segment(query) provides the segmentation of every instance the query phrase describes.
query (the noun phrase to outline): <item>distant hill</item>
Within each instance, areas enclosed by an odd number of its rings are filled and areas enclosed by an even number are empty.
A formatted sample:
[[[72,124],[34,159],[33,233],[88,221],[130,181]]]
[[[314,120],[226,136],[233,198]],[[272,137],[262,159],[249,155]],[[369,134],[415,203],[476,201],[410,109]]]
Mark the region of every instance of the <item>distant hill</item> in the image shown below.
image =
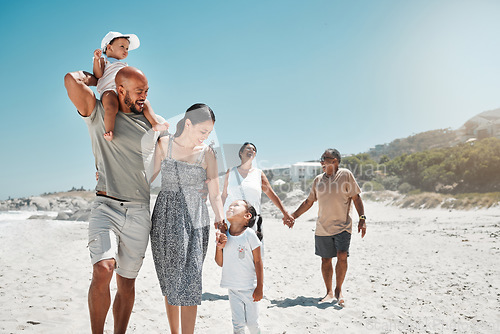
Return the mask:
[[[463,126],[456,130],[449,129],[441,129],[428,131],[420,133],[404,138],[394,140],[387,144],[376,145],[367,152],[374,160],[378,161],[381,157],[385,155],[392,159],[403,154],[409,154],[435,148],[451,147],[463,142],[490,137],[495,137],[500,138],[500,108],[494,110],[486,111],[479,114],[466,121]]]
[[[381,157],[385,155],[392,159],[401,155],[424,151],[425,150],[435,148],[449,147],[454,145],[459,142],[456,131],[449,129],[439,129],[437,130],[433,130],[420,133],[404,138],[394,140],[388,144],[377,145],[369,150],[369,155],[374,159],[378,161]]]

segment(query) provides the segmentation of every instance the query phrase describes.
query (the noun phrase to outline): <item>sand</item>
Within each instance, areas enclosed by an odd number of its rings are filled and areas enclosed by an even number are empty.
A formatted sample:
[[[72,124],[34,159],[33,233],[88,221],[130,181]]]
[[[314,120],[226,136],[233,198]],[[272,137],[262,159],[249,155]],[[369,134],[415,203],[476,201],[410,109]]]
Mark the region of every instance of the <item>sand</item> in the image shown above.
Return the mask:
[[[348,272],[344,286],[346,305],[344,309],[335,304],[317,304],[325,292],[320,269],[320,260],[314,253],[315,206],[297,221],[293,229],[285,228],[278,219],[265,217],[265,298],[260,303],[260,322],[264,333],[429,333],[500,333],[500,208],[466,211],[401,209],[374,202],[367,202],[368,230],[364,240],[355,232],[352,238]],[[87,247],[87,222],[32,220],[0,221],[0,333],[90,333],[87,304],[87,291],[91,276],[91,268]],[[149,249],[136,284],[136,301],[129,325],[128,333],[169,333],[168,325],[151,255]],[[196,333],[231,333],[231,315],[226,290],[219,287],[221,270],[213,260],[215,248],[212,235],[204,270],[204,286],[203,301],[198,310]],[[112,316],[110,311],[106,325],[106,333],[112,333]]]

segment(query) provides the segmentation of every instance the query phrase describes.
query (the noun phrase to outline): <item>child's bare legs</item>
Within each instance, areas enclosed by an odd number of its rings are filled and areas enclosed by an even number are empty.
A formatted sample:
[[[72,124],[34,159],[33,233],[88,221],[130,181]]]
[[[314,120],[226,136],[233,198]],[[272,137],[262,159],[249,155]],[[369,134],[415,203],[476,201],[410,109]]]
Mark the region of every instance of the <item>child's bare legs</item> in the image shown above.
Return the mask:
[[[116,116],[118,112],[119,107],[119,103],[117,95],[114,91],[107,91],[102,94],[101,98],[104,109],[105,110],[104,117],[105,132],[104,137],[107,141],[111,141],[113,138],[113,134]]]
[[[169,125],[168,123],[158,123],[156,116],[149,102],[150,101],[146,101],[143,111],[144,115],[150,123],[152,125],[152,129],[155,131],[165,131],[168,129]]]

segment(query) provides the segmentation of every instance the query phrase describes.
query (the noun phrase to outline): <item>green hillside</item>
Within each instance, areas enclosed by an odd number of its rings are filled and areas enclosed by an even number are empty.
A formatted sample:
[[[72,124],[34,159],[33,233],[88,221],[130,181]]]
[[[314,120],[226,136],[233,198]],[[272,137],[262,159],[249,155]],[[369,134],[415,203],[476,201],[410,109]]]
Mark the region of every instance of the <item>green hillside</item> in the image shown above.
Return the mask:
[[[406,154],[418,152],[434,148],[449,147],[458,143],[458,137],[456,131],[449,129],[439,129],[437,130],[427,131],[410,136],[406,138],[397,139],[387,144],[376,145],[375,147],[370,149],[368,153],[373,159],[378,161],[382,156],[386,156],[392,159],[403,154]]]
[[[500,109],[495,109],[482,112],[474,116],[468,120],[459,128],[455,130],[449,129],[441,129],[428,131],[412,135],[406,138],[397,139],[387,144],[376,145],[367,152],[372,159],[377,161],[385,156],[392,159],[404,154],[408,154],[425,151],[430,149],[451,147],[461,143],[493,137],[500,138]]]
[[[386,155],[376,161],[368,153],[342,158],[342,165],[350,169],[360,181],[373,190],[398,190],[402,192],[408,192],[415,189],[426,191],[449,193],[491,192],[500,191],[500,139],[492,137],[444,148],[436,148],[408,154],[403,154],[392,159]]]

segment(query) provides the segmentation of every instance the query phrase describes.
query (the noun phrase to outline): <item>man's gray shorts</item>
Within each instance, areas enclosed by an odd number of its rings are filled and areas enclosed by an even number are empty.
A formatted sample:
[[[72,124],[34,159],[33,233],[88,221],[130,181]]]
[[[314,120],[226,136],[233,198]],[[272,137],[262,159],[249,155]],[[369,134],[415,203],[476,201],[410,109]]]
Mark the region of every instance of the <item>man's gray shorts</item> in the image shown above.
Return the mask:
[[[323,258],[332,258],[337,256],[337,251],[343,252],[347,252],[349,256],[349,249],[351,237],[351,233],[344,231],[340,233],[332,236],[315,236],[315,254]]]
[[[132,279],[136,278],[141,267],[149,239],[149,234],[151,229],[150,210],[148,205],[135,202],[122,202],[101,196],[97,196],[92,206],[92,210],[89,220],[89,241],[88,246],[90,253],[92,265],[102,260],[109,259],[115,259],[116,263],[116,273],[123,277]]]

